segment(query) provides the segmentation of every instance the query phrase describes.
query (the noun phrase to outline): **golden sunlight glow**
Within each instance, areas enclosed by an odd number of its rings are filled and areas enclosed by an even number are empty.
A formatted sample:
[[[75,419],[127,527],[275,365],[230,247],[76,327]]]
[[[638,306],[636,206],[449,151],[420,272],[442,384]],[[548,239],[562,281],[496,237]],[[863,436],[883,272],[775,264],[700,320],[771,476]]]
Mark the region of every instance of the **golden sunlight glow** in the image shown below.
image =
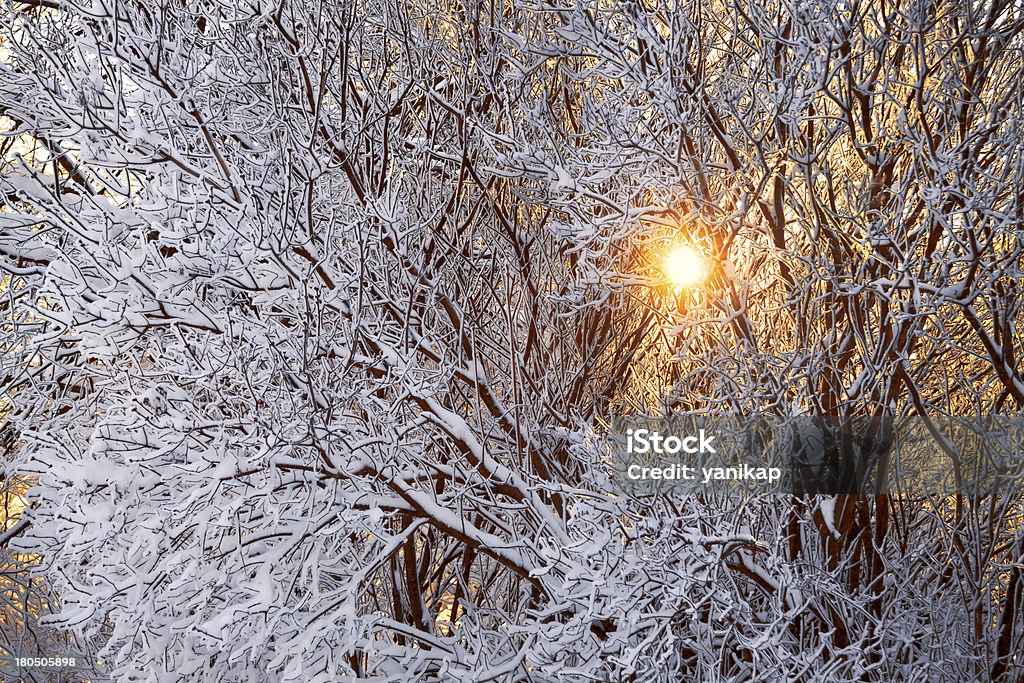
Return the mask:
[[[703,283],[708,274],[706,260],[699,250],[689,245],[680,245],[671,250],[666,256],[662,268],[665,275],[674,287],[678,289],[697,286]]]

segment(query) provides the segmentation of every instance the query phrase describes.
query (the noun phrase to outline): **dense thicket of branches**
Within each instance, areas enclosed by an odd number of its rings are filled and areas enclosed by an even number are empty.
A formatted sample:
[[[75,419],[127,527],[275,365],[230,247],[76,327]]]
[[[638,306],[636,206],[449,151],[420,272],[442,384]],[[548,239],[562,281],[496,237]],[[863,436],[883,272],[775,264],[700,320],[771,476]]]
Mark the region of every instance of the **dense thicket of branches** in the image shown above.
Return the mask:
[[[929,503],[884,497],[663,501],[652,507],[610,495],[600,439],[613,415],[638,410],[736,415],[924,415],[936,425],[1022,411],[1022,252],[1024,11],[1018,2],[765,2],[407,3],[300,0],[4,1],[0,49],[2,353],[0,410],[16,441],[16,474],[35,483],[24,520],[2,543],[35,556],[63,602],[54,620],[97,646],[116,681],[335,681],[1019,680],[1023,639],[1019,491]],[[676,292],[661,281],[659,255],[678,240],[699,245],[713,263],[701,288]]]

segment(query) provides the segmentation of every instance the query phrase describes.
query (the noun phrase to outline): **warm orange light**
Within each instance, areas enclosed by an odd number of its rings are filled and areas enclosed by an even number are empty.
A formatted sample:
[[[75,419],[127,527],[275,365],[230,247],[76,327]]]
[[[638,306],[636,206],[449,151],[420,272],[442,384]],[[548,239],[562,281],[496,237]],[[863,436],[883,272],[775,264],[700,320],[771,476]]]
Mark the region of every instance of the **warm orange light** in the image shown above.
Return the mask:
[[[679,289],[698,286],[703,283],[708,274],[706,260],[699,250],[689,245],[682,245],[676,247],[667,254],[663,266],[663,271],[665,275],[675,288]]]

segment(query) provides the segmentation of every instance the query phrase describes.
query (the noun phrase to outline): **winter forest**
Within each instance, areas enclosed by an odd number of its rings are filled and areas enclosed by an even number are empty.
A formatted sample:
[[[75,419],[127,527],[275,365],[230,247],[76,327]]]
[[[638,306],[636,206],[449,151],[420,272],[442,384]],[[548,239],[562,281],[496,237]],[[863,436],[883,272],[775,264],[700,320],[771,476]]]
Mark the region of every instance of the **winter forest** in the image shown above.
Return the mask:
[[[9,681],[535,683],[1024,681],[1024,478],[1010,476],[986,493],[631,497],[614,493],[605,464],[607,435],[617,416],[635,414],[795,418],[870,416],[921,421],[936,438],[935,463],[952,471],[968,453],[940,433],[1024,411],[1024,4],[1011,0],[0,0],[0,676]],[[21,667],[14,658],[77,655],[78,667]]]

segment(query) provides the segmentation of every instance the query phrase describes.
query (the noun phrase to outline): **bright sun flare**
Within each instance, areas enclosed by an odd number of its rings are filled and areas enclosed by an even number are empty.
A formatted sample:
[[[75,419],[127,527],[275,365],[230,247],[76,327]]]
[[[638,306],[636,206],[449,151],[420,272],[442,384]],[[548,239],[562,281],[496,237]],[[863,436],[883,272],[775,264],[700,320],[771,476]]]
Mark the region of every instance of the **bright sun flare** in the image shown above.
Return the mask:
[[[696,248],[686,245],[682,245],[675,248],[667,254],[663,266],[663,270],[666,276],[676,288],[692,287],[701,284],[707,276],[707,266],[703,255]]]

